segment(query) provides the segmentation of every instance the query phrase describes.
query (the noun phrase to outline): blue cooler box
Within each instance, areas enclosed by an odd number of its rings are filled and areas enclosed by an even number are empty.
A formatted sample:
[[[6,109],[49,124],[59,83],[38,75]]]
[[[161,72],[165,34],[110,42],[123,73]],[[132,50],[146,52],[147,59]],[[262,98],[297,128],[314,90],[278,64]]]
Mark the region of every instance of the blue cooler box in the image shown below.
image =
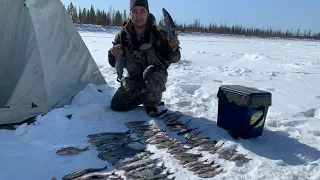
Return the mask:
[[[217,96],[219,100],[218,103],[218,116],[217,125],[222,128],[227,130],[232,136],[236,138],[240,137],[244,139],[261,136],[263,131],[268,109],[271,104],[271,97],[272,97],[270,92],[263,91],[256,89],[238,85],[221,85],[219,89]]]

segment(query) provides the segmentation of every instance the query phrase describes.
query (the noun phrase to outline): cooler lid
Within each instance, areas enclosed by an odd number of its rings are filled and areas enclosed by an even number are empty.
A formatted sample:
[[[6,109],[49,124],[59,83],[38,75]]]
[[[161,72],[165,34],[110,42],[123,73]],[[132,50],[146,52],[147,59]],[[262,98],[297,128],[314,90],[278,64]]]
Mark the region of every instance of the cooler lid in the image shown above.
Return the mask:
[[[227,101],[232,102],[238,105],[252,107],[267,106],[271,106],[271,98],[272,96],[270,92],[264,91],[254,88],[247,87],[239,85],[221,85],[219,89],[217,96],[219,98]]]

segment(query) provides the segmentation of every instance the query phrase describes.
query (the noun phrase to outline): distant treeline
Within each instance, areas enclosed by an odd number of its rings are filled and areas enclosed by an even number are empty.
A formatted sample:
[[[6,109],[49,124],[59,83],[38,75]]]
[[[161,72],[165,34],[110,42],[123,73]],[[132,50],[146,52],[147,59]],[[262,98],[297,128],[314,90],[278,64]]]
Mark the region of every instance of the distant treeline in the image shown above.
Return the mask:
[[[310,30],[303,30],[299,29],[295,31],[291,30],[286,30],[284,31],[280,29],[276,30],[271,28],[265,29],[250,27],[250,28],[239,25],[234,25],[230,26],[223,24],[218,25],[216,24],[212,24],[205,26],[200,23],[200,19],[195,19],[193,23],[180,23],[176,22],[177,30],[184,32],[200,32],[220,34],[241,35],[247,36],[268,37],[292,38],[305,39],[315,39],[320,40],[320,32],[315,33]],[[90,9],[78,7],[80,8],[76,8],[72,2],[68,5],[67,10],[71,17],[74,23],[81,24],[89,24],[107,26],[121,26],[125,19],[126,20],[128,15],[126,11],[121,12],[110,7],[108,12],[102,10],[96,9],[92,5]],[[158,22],[159,26],[164,26],[164,22],[162,18]]]

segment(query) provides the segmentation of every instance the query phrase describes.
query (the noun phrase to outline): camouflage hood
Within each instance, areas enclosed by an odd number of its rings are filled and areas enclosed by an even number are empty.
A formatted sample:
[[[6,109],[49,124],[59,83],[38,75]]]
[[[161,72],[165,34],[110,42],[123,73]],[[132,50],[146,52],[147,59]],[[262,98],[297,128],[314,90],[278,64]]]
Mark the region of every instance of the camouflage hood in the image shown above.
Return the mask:
[[[149,13],[149,16],[147,22],[147,29],[149,30],[153,28],[157,27],[156,19],[155,18],[153,14],[151,13]],[[123,23],[123,29],[127,32],[128,32],[132,33],[134,28],[133,25],[130,15],[127,20]]]

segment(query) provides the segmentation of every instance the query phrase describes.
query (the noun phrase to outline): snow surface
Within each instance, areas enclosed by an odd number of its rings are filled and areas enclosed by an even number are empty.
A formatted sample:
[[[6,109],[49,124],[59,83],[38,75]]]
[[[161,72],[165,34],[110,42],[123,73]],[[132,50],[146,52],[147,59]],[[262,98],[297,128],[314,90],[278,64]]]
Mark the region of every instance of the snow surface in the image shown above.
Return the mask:
[[[225,143],[222,150],[232,147],[236,147],[238,151],[248,155],[253,160],[247,164],[241,165],[220,159],[216,159],[226,171],[212,179],[304,179],[316,180],[320,178],[320,82],[319,78],[320,58],[320,42],[289,40],[249,38],[226,36],[189,35],[184,33],[180,36],[182,56],[182,61],[169,67],[169,77],[166,91],[163,96],[163,100],[171,110],[179,110],[187,115],[182,118],[186,120],[193,118],[189,127],[199,127],[203,135]],[[96,61],[108,84],[103,86],[89,85],[74,98],[72,103],[62,108],[53,110],[43,117],[39,116],[34,124],[19,126],[16,131],[0,130],[0,180],[49,180],[54,177],[60,179],[66,174],[86,168],[102,167],[109,165],[108,171],[113,171],[112,166],[105,161],[100,160],[94,147],[90,146],[90,150],[77,155],[69,156],[58,156],[54,153],[61,147],[71,146],[82,147],[89,145],[87,135],[95,133],[110,131],[126,131],[125,122],[136,120],[150,120],[141,107],[129,112],[113,112],[110,108],[110,101],[118,86],[115,69],[108,64],[107,51],[111,46],[117,29],[105,30],[95,26],[87,27],[82,26],[78,28],[82,37]],[[236,140],[232,139],[225,130],[217,127],[218,100],[216,96],[219,85],[235,84],[258,88],[272,93],[272,105],[269,109],[263,135],[257,138],[246,140],[242,139]],[[158,150],[152,145],[146,145],[146,149],[156,152],[156,157],[162,157],[170,171],[175,172],[176,180],[195,180],[199,178],[180,166],[177,161],[163,150]],[[211,155],[207,154],[206,158],[215,159],[219,155]],[[156,120],[158,126],[163,127],[163,122]],[[74,115],[71,120],[65,117],[70,114]]]

